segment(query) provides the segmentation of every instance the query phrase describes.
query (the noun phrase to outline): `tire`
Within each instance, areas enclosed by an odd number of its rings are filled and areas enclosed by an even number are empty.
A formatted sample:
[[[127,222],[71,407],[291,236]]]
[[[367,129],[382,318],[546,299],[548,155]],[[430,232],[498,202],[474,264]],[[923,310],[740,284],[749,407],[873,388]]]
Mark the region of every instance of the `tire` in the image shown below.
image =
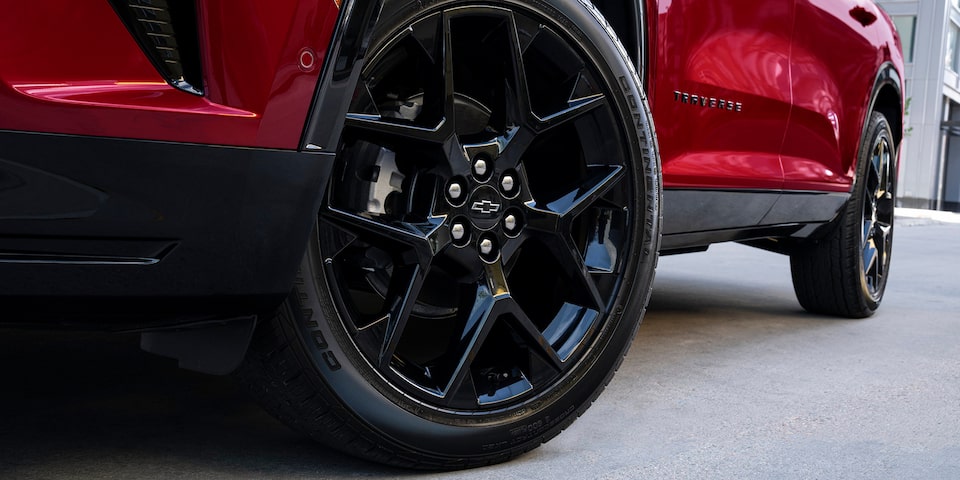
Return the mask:
[[[325,444],[363,458],[394,465],[428,469],[453,469],[502,462],[536,447],[561,432],[591,404],[612,376],[636,333],[650,295],[659,245],[661,187],[658,156],[648,105],[638,77],[612,31],[587,0],[388,1],[372,38],[370,53],[347,116],[335,171],[293,293],[274,318],[262,322],[239,375],[268,410],[292,427]]]
[[[868,122],[858,160],[857,173],[852,195],[833,228],[825,238],[800,250],[791,256],[791,266],[794,289],[801,305],[809,312],[853,318],[864,318],[873,314],[880,304],[886,286],[891,259],[894,221],[894,202],[897,168],[895,164],[896,154],[889,123],[881,113],[873,113]]]

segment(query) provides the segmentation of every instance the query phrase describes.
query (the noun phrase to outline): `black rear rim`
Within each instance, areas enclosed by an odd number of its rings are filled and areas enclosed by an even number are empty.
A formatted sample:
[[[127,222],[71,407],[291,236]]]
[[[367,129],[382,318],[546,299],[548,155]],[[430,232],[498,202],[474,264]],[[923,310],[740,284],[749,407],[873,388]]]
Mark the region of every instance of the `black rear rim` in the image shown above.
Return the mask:
[[[636,191],[628,166],[628,143],[606,85],[581,48],[534,16],[491,6],[477,5],[432,12],[394,36],[370,57],[349,110],[338,159],[338,170],[321,213],[321,256],[342,321],[360,354],[390,386],[428,406],[446,411],[473,413],[513,407],[553,387],[594,347],[618,294],[631,251]]]
[[[875,141],[864,179],[866,183],[863,204],[861,243],[863,280],[866,291],[874,301],[878,301],[885,285],[892,249],[892,237],[894,217],[894,176],[892,168],[892,154],[887,136],[880,135]]]

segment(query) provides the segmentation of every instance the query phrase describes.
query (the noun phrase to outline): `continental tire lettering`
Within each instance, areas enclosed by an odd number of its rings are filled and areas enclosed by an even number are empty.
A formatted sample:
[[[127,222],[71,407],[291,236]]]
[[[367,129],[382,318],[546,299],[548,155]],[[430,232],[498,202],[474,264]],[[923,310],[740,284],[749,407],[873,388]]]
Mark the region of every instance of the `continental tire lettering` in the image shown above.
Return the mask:
[[[575,406],[572,405],[556,416],[552,417],[548,415],[544,418],[525,425],[521,425],[510,429],[511,438],[509,442],[513,445],[518,445],[538,436],[556,426],[571,414],[575,410]]]
[[[314,319],[314,310],[305,308],[303,311],[305,321],[313,336],[314,343],[319,352],[323,362],[332,373],[341,369],[342,365],[330,349],[330,345],[321,329],[318,321]]]
[[[302,308],[301,310],[302,318],[306,321],[308,328],[315,329],[319,327],[318,322],[314,318],[314,310],[310,308]]]
[[[505,441],[501,441],[501,442],[482,445],[481,448],[484,451],[497,451],[509,446],[509,442]]]
[[[332,351],[326,351],[322,353],[322,357],[324,361],[331,371],[336,371],[341,369],[342,367],[338,360],[336,358]]]
[[[539,433],[545,422],[544,420],[538,420],[538,421],[525,425],[513,428],[509,431],[511,436],[521,436],[527,438],[531,433],[534,434]]]
[[[644,129],[643,115],[639,112],[639,105],[635,96],[632,92],[630,80],[625,76],[620,76],[618,79],[621,87],[626,96],[629,105],[632,111],[631,115],[635,122],[635,127],[642,132]]]
[[[324,334],[319,330],[315,330],[313,333],[315,342],[317,347],[322,350],[325,350],[329,348],[329,346],[325,339]]]

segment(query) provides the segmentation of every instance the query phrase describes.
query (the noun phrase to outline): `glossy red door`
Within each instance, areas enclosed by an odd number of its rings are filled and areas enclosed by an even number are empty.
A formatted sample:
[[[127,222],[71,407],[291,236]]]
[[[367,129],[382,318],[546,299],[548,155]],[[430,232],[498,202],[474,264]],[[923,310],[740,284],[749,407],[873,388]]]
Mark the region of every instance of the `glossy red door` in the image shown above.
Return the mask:
[[[849,191],[854,176],[855,162],[863,124],[879,66],[890,58],[891,46],[887,46],[885,54],[878,29],[884,20],[878,8],[869,0],[797,0],[797,22],[806,27],[795,31],[792,61],[793,109],[782,149],[785,183],[787,190]]]
[[[651,82],[652,107],[660,141],[664,184],[668,188],[751,189],[779,189],[783,186],[779,154],[791,106],[790,47],[794,21],[794,0],[743,0],[729,1],[675,0],[659,2],[651,70],[655,77]]]

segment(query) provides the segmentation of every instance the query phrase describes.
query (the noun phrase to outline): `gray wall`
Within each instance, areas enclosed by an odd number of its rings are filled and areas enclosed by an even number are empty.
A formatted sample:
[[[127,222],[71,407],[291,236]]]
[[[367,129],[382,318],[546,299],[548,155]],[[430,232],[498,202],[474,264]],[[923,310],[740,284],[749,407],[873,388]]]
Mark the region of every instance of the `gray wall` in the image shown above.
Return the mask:
[[[901,206],[928,208],[936,208],[942,171],[941,160],[946,141],[941,130],[941,122],[945,117],[945,98],[953,98],[960,103],[960,93],[956,88],[960,79],[956,74],[946,68],[946,40],[950,18],[949,14],[955,14],[960,22],[960,12],[954,12],[949,0],[914,0],[908,1],[885,0],[878,2],[891,16],[904,15],[917,15],[914,39],[913,61],[907,64],[905,71],[906,95],[910,102],[908,114],[905,125],[908,130],[901,152],[901,161],[898,194]],[[960,147],[952,150],[960,156]]]

